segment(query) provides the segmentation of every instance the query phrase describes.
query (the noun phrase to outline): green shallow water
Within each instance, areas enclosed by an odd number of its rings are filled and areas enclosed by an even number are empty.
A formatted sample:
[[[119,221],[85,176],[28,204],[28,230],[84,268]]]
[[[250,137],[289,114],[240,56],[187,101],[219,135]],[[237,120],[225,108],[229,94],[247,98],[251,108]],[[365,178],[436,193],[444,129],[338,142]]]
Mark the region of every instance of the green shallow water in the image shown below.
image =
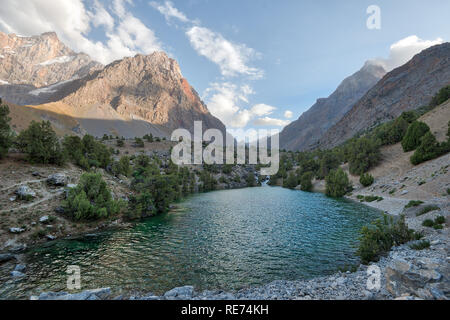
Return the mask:
[[[358,262],[354,254],[359,230],[379,216],[379,212],[366,206],[346,200],[331,199],[317,193],[307,193],[274,187],[263,187],[212,192],[193,196],[179,204],[181,210],[146,220],[129,229],[112,231],[75,240],[58,240],[47,246],[30,249],[25,258],[27,279],[19,281],[10,280],[9,271],[3,270],[0,275],[0,298],[25,298],[42,291],[53,291],[66,290],[66,270],[69,265],[80,265],[82,290],[110,286],[116,293],[127,292],[151,292],[159,294],[178,286],[193,285],[199,290],[208,289],[237,289],[248,286],[265,284],[275,280],[292,280],[324,275],[336,272],[336,268]]]

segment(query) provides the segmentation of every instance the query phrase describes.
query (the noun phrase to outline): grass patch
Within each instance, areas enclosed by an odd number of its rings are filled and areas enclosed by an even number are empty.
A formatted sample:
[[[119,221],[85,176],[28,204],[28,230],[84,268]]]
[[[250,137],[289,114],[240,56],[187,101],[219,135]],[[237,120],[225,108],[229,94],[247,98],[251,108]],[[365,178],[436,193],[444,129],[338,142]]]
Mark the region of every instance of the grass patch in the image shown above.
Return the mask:
[[[377,201],[381,201],[385,198],[379,196],[375,196],[369,195],[370,196],[357,195],[357,199],[361,201],[362,202],[370,202]]]
[[[419,206],[419,205],[424,203],[423,201],[417,200],[411,200],[405,207],[405,209],[413,207],[415,207]]]
[[[443,229],[443,224],[444,224],[446,220],[445,217],[441,216],[438,216],[435,220],[429,219],[424,220],[422,224],[423,226],[433,228],[436,230],[440,230]]]
[[[440,208],[438,206],[434,205],[430,205],[423,208],[423,209],[416,214],[416,216],[420,216],[432,211],[440,210]]]
[[[426,249],[430,247],[430,242],[427,240],[422,240],[422,241],[415,243],[411,245],[410,246],[411,249],[416,250],[422,250]]]

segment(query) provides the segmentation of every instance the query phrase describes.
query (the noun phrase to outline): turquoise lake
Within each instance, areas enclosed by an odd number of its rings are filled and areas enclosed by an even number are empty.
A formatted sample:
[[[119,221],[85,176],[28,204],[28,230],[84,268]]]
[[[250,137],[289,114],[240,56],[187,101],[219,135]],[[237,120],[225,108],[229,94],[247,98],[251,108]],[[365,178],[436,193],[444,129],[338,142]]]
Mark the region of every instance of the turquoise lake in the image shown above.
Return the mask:
[[[308,193],[275,187],[265,187],[219,191],[191,196],[178,204],[179,210],[137,223],[134,227],[86,236],[76,240],[58,240],[43,246],[30,249],[25,256],[27,278],[18,281],[12,280],[7,270],[2,270],[0,277],[0,298],[26,298],[42,291],[53,291],[66,290],[66,270],[69,265],[78,265],[81,269],[81,285],[83,290],[102,287],[111,287],[116,294],[150,292],[160,294],[177,286],[192,285],[198,290],[211,289],[232,290],[250,286],[266,284],[274,280],[293,280],[331,274],[341,267],[358,263],[355,253],[360,228],[380,216],[380,212],[364,205],[346,200],[331,199],[319,193]]]

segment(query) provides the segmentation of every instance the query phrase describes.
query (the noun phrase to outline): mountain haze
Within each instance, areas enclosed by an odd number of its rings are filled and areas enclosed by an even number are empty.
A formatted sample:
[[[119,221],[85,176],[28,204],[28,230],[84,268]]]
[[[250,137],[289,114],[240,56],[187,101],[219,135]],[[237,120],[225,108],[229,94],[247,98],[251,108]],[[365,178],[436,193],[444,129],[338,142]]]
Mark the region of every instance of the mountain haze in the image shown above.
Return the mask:
[[[289,150],[308,150],[314,148],[321,137],[328,129],[342,118],[360,98],[384,76],[386,72],[381,66],[367,61],[366,64],[357,72],[345,79],[331,95],[327,98],[318,99],[316,103],[307,111],[301,115],[299,119],[293,122],[284,128],[280,134],[280,144],[281,148]]]
[[[413,110],[428,104],[433,96],[443,87],[450,84],[450,44],[449,42],[431,47],[414,56],[411,60],[404,65],[388,73],[353,106],[349,112],[323,135],[319,144],[319,148],[331,148],[340,144],[357,134],[376,125],[393,119],[405,111]]]

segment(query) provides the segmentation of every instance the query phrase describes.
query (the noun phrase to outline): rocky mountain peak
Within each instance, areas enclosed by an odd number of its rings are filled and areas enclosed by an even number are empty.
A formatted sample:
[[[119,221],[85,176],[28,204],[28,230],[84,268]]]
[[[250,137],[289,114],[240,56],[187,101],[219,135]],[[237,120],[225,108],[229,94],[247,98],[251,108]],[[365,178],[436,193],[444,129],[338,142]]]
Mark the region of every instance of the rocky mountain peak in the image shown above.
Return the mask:
[[[355,135],[376,125],[393,119],[405,111],[413,110],[428,104],[433,96],[443,87],[450,83],[450,43],[447,42],[424,50],[413,57],[410,61],[388,73],[356,103],[352,107],[341,119],[322,136],[319,146],[323,148],[331,148],[344,142]]]
[[[49,32],[36,36],[27,37],[14,34],[6,34],[0,31],[0,85],[29,85],[38,88],[48,86],[58,82],[83,77],[91,71],[101,69],[102,65],[94,61],[87,55],[83,53],[76,53],[62,43],[54,32]]]
[[[348,110],[373,86],[384,76],[386,72],[382,66],[368,61],[364,65],[360,70],[343,80],[334,92],[327,98],[319,98],[313,106],[307,111],[301,115],[301,117],[284,128],[280,135],[280,143],[282,148],[293,150],[308,150],[314,148],[324,133],[333,125],[343,117]]]

